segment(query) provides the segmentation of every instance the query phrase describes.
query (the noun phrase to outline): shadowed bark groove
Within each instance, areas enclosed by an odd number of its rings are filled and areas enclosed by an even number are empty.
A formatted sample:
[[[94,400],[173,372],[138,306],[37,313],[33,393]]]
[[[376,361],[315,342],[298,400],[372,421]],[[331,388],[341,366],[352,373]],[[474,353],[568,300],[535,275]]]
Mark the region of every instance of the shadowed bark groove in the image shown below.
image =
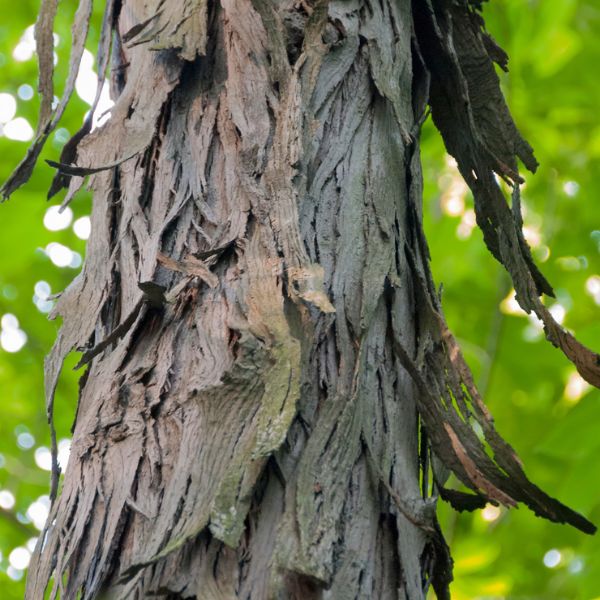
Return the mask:
[[[92,229],[84,270],[59,299],[55,313],[65,319],[46,367],[48,412],[64,357],[75,348],[82,350],[87,370],[82,384],[68,470],[59,497],[55,470],[51,515],[32,561],[27,598],[64,597],[247,599],[424,598],[431,584],[440,598],[447,598],[452,563],[435,517],[436,496],[429,497],[430,462],[445,466],[433,469],[433,491],[463,510],[490,502],[513,506],[523,501],[539,515],[592,533],[595,526],[530,483],[511,447],[498,435],[445,321],[430,273],[421,215],[422,186],[418,135],[427,106],[475,196],[478,219],[490,250],[511,272],[521,304],[544,320],[549,339],[564,350],[587,379],[598,384],[598,358],[555,323],[537,295],[553,291],[535,266],[521,232],[516,156],[534,169],[532,150],[519,135],[502,98],[491,60],[506,61],[467,2],[391,0],[183,0],[179,2],[125,0],[107,5],[99,53],[102,79],[112,31],[112,88],[116,101],[109,122],[90,133],[89,122],[62,154],[52,192],[68,185],[67,203],[89,174],[94,194]],[[39,150],[36,145],[3,190],[6,195],[27,179]],[[42,88],[47,96],[52,67],[44,52],[51,40],[39,43]],[[452,470],[475,494],[445,490],[443,470]],[[494,172],[514,184],[512,213],[493,177]],[[44,1],[40,23],[52,22],[55,2]],[[41,118],[41,143],[53,125],[47,107]]]

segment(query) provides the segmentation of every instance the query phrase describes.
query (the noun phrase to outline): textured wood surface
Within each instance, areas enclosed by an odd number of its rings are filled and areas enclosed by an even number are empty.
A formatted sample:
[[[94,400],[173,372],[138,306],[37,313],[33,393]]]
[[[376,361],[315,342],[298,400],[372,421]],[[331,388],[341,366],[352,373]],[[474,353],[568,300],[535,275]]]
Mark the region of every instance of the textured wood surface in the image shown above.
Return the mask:
[[[418,135],[428,106],[474,195],[487,245],[513,276],[520,301],[546,321],[548,334],[594,382],[599,371],[594,356],[557,325],[537,297],[551,289],[533,263],[519,226],[517,155],[533,169],[531,148],[520,137],[501,96],[491,59],[505,63],[505,56],[484,31],[478,16],[467,2],[388,0],[220,0],[124,0],[115,4],[108,0],[100,48],[100,64],[106,64],[112,31],[111,85],[116,102],[109,122],[94,131],[83,130],[61,159],[52,192],[68,184],[67,203],[89,174],[94,194],[92,229],[84,270],[59,299],[55,313],[65,320],[46,364],[48,413],[64,357],[75,348],[83,350],[85,364],[69,465],[30,569],[27,598],[41,600],[47,587],[62,598],[146,598],[153,594],[174,599],[423,599],[432,584],[439,598],[447,598],[452,563],[435,517],[436,494],[467,510],[492,502],[511,506],[523,501],[539,515],[593,532],[593,525],[528,482],[511,447],[498,435],[444,319],[428,265],[428,251],[422,228],[422,185]],[[512,214],[492,174],[511,180],[516,189]],[[25,180],[37,157],[31,154],[3,191],[8,193]],[[443,489],[450,469],[475,493],[467,494]],[[52,20],[53,2],[45,2],[40,23]],[[49,78],[42,48],[42,83]],[[41,123],[52,122],[45,108]]]

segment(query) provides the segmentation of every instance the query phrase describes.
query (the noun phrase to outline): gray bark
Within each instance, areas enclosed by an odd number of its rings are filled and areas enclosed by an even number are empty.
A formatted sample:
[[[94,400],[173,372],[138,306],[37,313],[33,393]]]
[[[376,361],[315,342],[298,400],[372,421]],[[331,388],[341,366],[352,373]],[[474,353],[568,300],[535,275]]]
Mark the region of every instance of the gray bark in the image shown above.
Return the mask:
[[[132,598],[267,599],[423,598],[432,583],[439,598],[447,598],[452,564],[434,514],[437,494],[468,510],[492,501],[510,506],[521,500],[542,516],[592,531],[593,525],[528,482],[512,449],[497,434],[444,319],[430,274],[421,216],[422,188],[418,134],[429,101],[434,119],[474,193],[489,249],[508,267],[523,303],[546,319],[550,337],[594,380],[593,353],[572,345],[573,339],[547,316],[537,294],[552,291],[535,266],[520,232],[516,154],[535,165],[531,150],[520,137],[501,98],[491,59],[502,56],[467,3],[353,0],[305,1],[240,0],[163,2],[108,1],[99,54],[100,66],[106,64],[112,35],[111,82],[116,103],[109,123],[90,133],[89,121],[62,154],[52,193],[69,184],[67,203],[88,174],[94,191],[92,230],[84,271],[62,295],[56,309],[65,321],[46,365],[49,410],[63,359],[74,348],[82,349],[85,363],[68,470],[30,569],[27,597],[40,600],[48,587],[63,598]],[[46,109],[34,147],[4,191],[8,194],[27,177],[55,117]],[[493,178],[493,171],[512,181],[515,191],[512,215]],[[475,494],[453,492],[442,487],[450,468]],[[51,17],[53,0],[45,1],[40,24]],[[473,432],[472,421],[482,426],[486,443]]]

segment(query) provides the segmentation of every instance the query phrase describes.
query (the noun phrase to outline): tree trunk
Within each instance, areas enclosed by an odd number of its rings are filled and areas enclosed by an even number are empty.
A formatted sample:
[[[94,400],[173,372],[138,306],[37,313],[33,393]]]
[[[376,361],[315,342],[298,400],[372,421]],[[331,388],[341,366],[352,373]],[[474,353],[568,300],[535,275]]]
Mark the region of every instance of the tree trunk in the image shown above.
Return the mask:
[[[427,105],[476,195],[482,227],[492,251],[522,283],[520,299],[541,304],[536,293],[548,292],[491,173],[495,170],[518,185],[515,156],[531,154],[506,112],[491,61],[499,52],[466,2],[387,0],[254,0],[108,1],[98,62],[103,66],[112,34],[111,86],[116,103],[107,124],[89,133],[89,122],[62,155],[55,190],[70,180],[69,198],[89,173],[94,193],[91,235],[84,270],[62,296],[56,310],[65,320],[47,367],[48,409],[64,357],[74,348],[83,348],[83,375],[68,470],[30,568],[27,598],[42,599],[47,586],[64,598],[264,599],[424,598],[429,584],[445,599],[452,565],[435,517],[437,493],[470,510],[489,501],[512,505],[522,500],[543,516],[588,530],[593,526],[528,482],[511,448],[498,436],[444,321],[429,269],[427,248],[421,226],[422,185],[418,135]],[[476,492],[468,495],[443,489],[447,467]],[[469,421],[479,421],[488,441],[485,447]],[[53,0],[46,0],[41,15],[50,14]],[[496,196],[485,205],[490,188]]]

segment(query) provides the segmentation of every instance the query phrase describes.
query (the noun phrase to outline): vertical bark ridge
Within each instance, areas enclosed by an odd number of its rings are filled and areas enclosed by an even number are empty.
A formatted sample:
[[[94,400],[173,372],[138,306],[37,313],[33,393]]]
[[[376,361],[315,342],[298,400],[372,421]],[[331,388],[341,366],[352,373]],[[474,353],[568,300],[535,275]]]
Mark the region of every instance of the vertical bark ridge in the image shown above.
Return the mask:
[[[493,119],[494,111],[483,104],[461,120],[468,141],[462,143],[447,120],[459,113],[453,94],[465,81],[447,82],[441,68],[449,64],[460,75],[461,42],[473,35],[472,13],[463,7],[462,20],[443,2],[412,7],[410,0],[284,0],[186,0],[176,3],[123,0],[114,19],[113,89],[120,92],[108,123],[76,141],[76,165],[56,164],[74,192],[88,174],[94,193],[92,228],[84,270],[60,298],[54,314],[65,320],[46,366],[48,411],[64,357],[75,348],[82,349],[87,370],[82,385],[68,470],[31,564],[27,596],[38,600],[50,584],[52,598],[140,598],[159,593],[171,598],[258,599],[424,598],[431,584],[440,598],[447,598],[452,563],[435,517],[435,500],[421,484],[427,456],[419,455],[419,422],[423,422],[432,453],[476,493],[467,497],[444,489],[441,471],[434,471],[435,490],[463,506],[524,501],[538,514],[592,532],[593,525],[528,482],[512,449],[497,433],[444,319],[430,273],[421,216],[422,182],[417,133],[429,98],[436,122],[474,190],[483,222],[502,226],[485,230],[489,247],[514,275],[515,264],[530,277],[524,285],[534,296],[545,289],[516,225],[503,219],[508,207],[495,196],[490,210],[478,193],[501,163],[507,178],[517,171],[515,155],[530,156],[516,129],[496,147],[497,123],[479,135],[472,124]],[[483,427],[485,442],[473,431],[473,420]],[[477,144],[463,159],[462,145]],[[500,122],[513,123],[506,111]]]

